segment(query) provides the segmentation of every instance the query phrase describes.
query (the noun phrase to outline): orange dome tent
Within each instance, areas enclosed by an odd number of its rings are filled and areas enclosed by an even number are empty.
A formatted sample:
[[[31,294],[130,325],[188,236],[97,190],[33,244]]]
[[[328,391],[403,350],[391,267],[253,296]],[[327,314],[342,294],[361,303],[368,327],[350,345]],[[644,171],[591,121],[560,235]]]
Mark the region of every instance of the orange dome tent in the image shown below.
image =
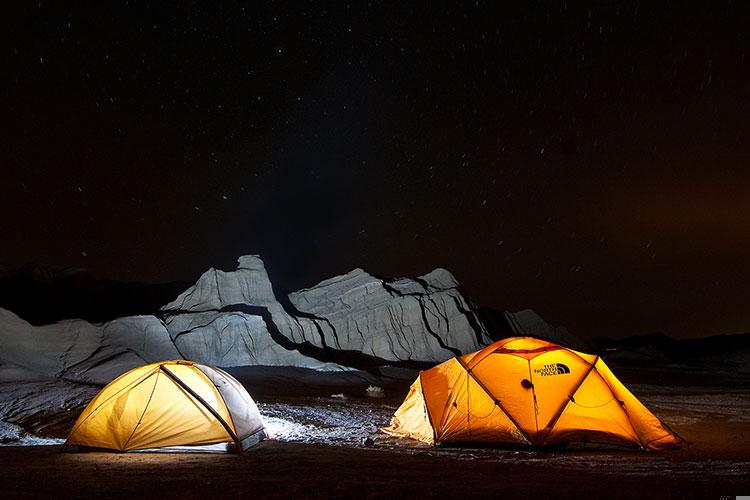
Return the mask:
[[[682,446],[683,441],[654,415],[615,377],[607,366],[598,356],[579,352],[542,340],[526,337],[515,337],[494,343],[479,351],[454,358],[421,373],[411,387],[408,395],[393,417],[390,426],[381,430],[391,435],[409,437],[431,444],[446,442],[477,442],[519,444],[540,446],[580,441],[630,445],[649,450],[658,450]]]
[[[218,445],[227,450],[242,451],[266,437],[264,425],[256,405],[242,385],[229,374],[220,369],[184,360],[160,362],[139,367],[125,373],[103,388],[93,399],[78,418],[66,441],[66,445],[87,448],[99,448],[123,451],[190,446],[195,447]]]

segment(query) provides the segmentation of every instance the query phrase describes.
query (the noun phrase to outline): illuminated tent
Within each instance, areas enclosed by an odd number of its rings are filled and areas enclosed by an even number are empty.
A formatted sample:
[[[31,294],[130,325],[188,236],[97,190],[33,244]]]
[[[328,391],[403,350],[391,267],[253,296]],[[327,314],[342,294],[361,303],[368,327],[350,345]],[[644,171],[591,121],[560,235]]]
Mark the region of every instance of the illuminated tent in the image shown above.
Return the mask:
[[[256,404],[238,381],[222,370],[188,361],[179,360],[160,362],[136,368],[118,377],[98,393],[80,415],[68,437],[66,445],[123,451],[181,446],[215,445],[225,443],[224,449],[243,450],[256,443],[266,436],[263,423]]]
[[[476,442],[518,444],[541,446],[558,443],[589,442],[629,445],[651,450],[679,447],[683,441],[644,406],[614,375],[598,356],[579,352],[545,341],[527,337],[516,337],[497,342],[479,351],[454,358],[421,373],[411,387],[408,395],[384,431],[392,435],[412,438],[431,444],[446,442]]]

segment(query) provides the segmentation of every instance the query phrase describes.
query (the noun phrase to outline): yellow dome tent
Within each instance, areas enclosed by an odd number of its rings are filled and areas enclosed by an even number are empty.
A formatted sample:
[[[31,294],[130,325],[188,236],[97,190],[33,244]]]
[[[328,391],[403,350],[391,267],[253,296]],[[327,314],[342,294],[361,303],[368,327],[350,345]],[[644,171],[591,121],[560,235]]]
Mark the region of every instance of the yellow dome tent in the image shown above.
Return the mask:
[[[411,387],[406,399],[383,431],[392,435],[412,438],[431,444],[446,442],[476,442],[518,444],[539,446],[572,442],[592,442],[630,445],[649,450],[657,450],[682,446],[683,440],[656,417],[615,377],[605,363],[598,356],[579,352],[545,341],[527,337],[515,337],[496,342],[479,351],[454,358],[421,373]]]
[[[213,445],[226,442],[226,449],[243,450],[265,438],[264,426],[256,405],[242,385],[234,378],[222,370],[184,360],[177,360],[151,364],[128,371],[103,388],[93,399],[78,418],[65,445],[123,451],[182,446]]]

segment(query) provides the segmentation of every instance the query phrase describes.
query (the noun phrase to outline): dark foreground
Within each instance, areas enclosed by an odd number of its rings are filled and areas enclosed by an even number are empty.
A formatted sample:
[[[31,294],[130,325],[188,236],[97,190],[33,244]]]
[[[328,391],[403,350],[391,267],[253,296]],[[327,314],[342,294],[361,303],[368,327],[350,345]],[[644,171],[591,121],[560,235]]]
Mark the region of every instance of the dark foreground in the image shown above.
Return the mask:
[[[286,497],[444,497],[461,498],[470,497],[555,498],[674,498],[717,498],[721,495],[738,495],[749,491],[747,471],[730,467],[723,474],[705,473],[702,462],[688,452],[669,455],[641,454],[623,456],[610,452],[518,452],[522,456],[502,461],[467,459],[465,450],[437,454],[429,450],[416,450],[406,453],[383,449],[365,449],[273,441],[266,441],[243,455],[183,453],[174,454],[146,453],[117,454],[103,453],[63,454],[58,446],[0,447],[0,490],[4,498],[40,497],[51,498],[101,498],[124,497],[195,498]],[[737,456],[733,465],[744,469],[748,463]],[[618,455],[624,466],[618,467]]]
[[[683,449],[667,453],[575,448],[542,451],[525,449],[458,447],[427,447],[379,433],[402,400],[406,387],[386,387],[387,398],[375,399],[363,397],[363,390],[327,387],[309,388],[308,393],[279,397],[284,388],[300,385],[265,383],[259,385],[257,376],[245,381],[257,399],[269,432],[275,437],[241,455],[185,453],[61,453],[60,445],[78,413],[97,388],[75,387],[61,383],[0,385],[0,413],[19,426],[0,432],[0,459],[0,498],[152,498],[329,497],[337,498],[376,497],[513,498],[711,498],[750,494],[750,380],[733,376],[718,376],[681,369],[619,366],[617,371],[646,405],[692,444]],[[47,446],[16,446],[16,444],[55,443]]]

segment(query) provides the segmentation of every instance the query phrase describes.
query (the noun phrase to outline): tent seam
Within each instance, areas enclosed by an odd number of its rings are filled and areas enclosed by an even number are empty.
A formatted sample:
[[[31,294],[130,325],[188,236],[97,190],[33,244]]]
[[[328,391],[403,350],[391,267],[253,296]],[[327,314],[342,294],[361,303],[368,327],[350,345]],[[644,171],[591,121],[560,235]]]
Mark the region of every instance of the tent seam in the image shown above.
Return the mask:
[[[109,397],[98,405],[79,423],[73,428],[69,434],[68,439],[90,418],[96,413],[97,413],[102,406],[108,402],[113,398],[125,390],[129,388],[131,389],[136,386],[143,382],[155,371],[159,369],[159,367],[155,367],[151,372],[136,380],[128,384]]]
[[[206,378],[209,382],[216,390],[224,406],[227,410],[227,413],[236,437],[236,441],[238,448],[241,447],[241,441],[237,429],[236,425],[234,422],[231,411],[230,411],[225,399],[223,397],[220,390],[216,386],[200,368],[195,368],[200,372],[202,376]],[[204,366],[202,365],[195,365],[198,366]]]
[[[623,403],[618,405],[621,408],[628,420],[628,421],[633,429],[636,437],[640,445],[644,450],[646,447],[638,431],[634,425],[630,416],[623,402]],[[606,377],[604,377],[594,366],[594,369],[603,381],[610,391],[613,397],[619,401],[620,401],[617,397],[614,390],[613,390]],[[598,362],[601,358],[598,358],[597,361]]]
[[[419,378],[420,390],[427,415],[429,423],[433,433],[433,441],[436,445],[438,442],[437,435],[437,431],[433,422],[431,412],[430,414],[429,406],[426,399],[427,399],[424,390],[422,382],[422,373],[420,372]]]
[[[535,420],[536,432],[538,436],[539,431],[538,412],[538,405],[535,391],[535,387],[533,383],[532,377],[532,373],[530,363],[531,359],[530,357],[527,361],[529,376],[529,381],[531,384],[531,388],[533,400],[533,409]]]
[[[126,441],[123,446],[123,450],[125,450],[130,441],[134,435],[136,431],[140,425],[145,414],[149,406],[153,396],[155,392],[156,387],[158,383],[158,379],[160,374],[160,370],[157,370],[156,377],[151,393],[142,413],[131,434]]]
[[[448,416],[447,411],[451,405],[451,400],[453,397],[453,391],[451,390],[440,414],[440,420],[439,425],[441,429],[445,426],[446,420]],[[458,377],[456,377],[450,387],[458,381]],[[421,376],[420,378],[420,386],[421,384]]]
[[[511,416],[509,412],[502,406],[499,399],[495,396],[485,387],[483,383],[476,378],[471,371],[459,358],[454,358],[460,361],[458,362],[487,395],[491,397],[495,404],[497,406],[501,409],[517,429],[530,444],[533,444],[533,441],[527,433],[523,431],[518,423],[515,418]]]
[[[552,432],[571,401],[571,397],[572,399],[585,381],[595,369],[595,364],[600,359],[598,355],[594,361],[590,364],[589,368],[572,392],[562,406],[545,427],[546,430],[544,438],[544,442],[546,442],[548,437]],[[614,395],[610,387],[610,392]]]
[[[222,425],[231,439],[235,442],[237,442],[237,437],[233,430],[229,426],[224,419],[220,416],[216,410],[194,391],[183,381],[165,367],[160,365],[160,369],[164,371],[173,381],[191,396],[194,398],[214,416]]]
[[[224,401],[225,407],[226,407],[236,433],[239,440],[242,441],[256,434],[262,430],[266,430],[265,424],[261,417],[260,422],[260,426],[251,432],[246,436],[242,438],[237,433],[237,429],[232,416],[232,413],[223,397],[217,386],[217,390]],[[231,375],[225,371],[217,367],[209,367],[226,378],[228,377],[231,378]],[[208,366],[206,365],[202,365],[198,364],[198,366]],[[236,388],[233,386],[234,390]]]

